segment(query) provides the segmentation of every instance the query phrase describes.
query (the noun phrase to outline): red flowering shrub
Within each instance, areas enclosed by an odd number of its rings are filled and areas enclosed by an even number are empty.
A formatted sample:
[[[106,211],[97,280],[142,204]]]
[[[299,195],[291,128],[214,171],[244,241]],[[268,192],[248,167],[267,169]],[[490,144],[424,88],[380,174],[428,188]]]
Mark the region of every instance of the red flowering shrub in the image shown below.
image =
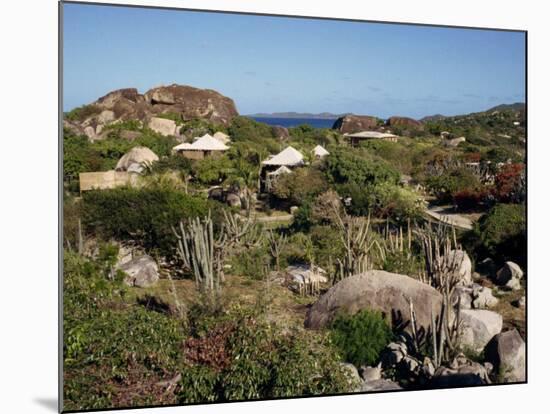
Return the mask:
[[[487,199],[489,192],[486,188],[480,188],[478,189],[467,189],[461,190],[456,192],[452,195],[454,203],[461,209],[466,210],[473,209],[477,207]]]
[[[497,201],[502,202],[510,202],[514,201],[522,190],[521,188],[523,184],[524,164],[521,163],[505,164],[496,175],[495,178],[494,195]]]

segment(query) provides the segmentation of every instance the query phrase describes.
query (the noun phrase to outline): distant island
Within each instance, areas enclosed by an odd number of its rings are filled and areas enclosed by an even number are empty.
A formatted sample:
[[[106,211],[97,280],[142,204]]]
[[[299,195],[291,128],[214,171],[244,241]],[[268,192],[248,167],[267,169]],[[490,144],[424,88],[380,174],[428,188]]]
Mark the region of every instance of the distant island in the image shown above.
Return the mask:
[[[277,112],[273,113],[258,113],[245,115],[252,118],[288,118],[311,119],[336,119],[347,115],[351,115],[351,113],[333,114],[334,113],[324,112],[315,114],[313,113],[286,112],[285,112]]]

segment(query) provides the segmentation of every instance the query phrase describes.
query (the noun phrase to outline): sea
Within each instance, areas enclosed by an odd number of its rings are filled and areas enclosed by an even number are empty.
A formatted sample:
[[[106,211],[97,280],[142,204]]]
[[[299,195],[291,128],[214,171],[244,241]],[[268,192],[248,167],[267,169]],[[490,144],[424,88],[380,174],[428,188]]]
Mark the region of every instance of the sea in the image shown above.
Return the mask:
[[[259,122],[274,126],[293,127],[306,124],[312,127],[317,128],[331,128],[336,120],[337,119],[330,119],[308,118],[285,118],[263,117],[250,117]]]

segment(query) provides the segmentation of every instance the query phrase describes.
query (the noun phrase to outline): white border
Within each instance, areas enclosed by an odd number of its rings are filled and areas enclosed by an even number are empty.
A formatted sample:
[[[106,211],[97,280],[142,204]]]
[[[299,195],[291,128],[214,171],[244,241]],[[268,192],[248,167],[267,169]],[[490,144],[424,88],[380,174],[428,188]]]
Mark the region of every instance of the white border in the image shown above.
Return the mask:
[[[2,186],[0,206],[2,222],[0,240],[2,308],[1,342],[3,395],[0,404],[1,412],[54,413],[57,393],[57,31],[57,1],[51,0],[1,2],[0,23],[2,50],[1,128],[2,158],[0,169]],[[165,0],[145,1],[131,0],[135,4],[346,18],[518,29],[529,30],[529,376],[528,385],[340,397],[289,400],[134,411],[138,413],[220,413],[279,413],[283,411],[338,412],[353,410],[381,413],[398,411],[430,413],[481,412],[489,410],[501,412],[544,411],[535,407],[546,402],[547,376],[549,372],[547,345],[549,341],[546,305],[548,299],[550,274],[546,271],[548,223],[546,212],[548,204],[547,163],[550,137],[547,120],[549,63],[547,40],[550,36],[544,2],[535,2],[462,0],[458,2],[389,0],[383,2],[279,0],[248,1],[244,0]]]

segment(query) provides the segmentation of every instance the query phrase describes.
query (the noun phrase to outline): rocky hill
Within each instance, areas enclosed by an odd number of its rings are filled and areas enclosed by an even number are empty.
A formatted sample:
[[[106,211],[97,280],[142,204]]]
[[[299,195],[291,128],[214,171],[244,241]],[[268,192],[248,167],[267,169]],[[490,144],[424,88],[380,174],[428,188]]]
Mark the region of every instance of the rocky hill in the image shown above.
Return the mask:
[[[345,116],[338,118],[333,125],[333,129],[337,130],[342,133],[353,133],[362,131],[375,129],[382,124],[382,121],[377,118],[378,117],[363,115],[345,115]]]
[[[147,121],[151,118],[163,114],[169,114],[175,118],[184,121],[195,119],[204,119],[216,124],[228,125],[233,118],[239,115],[233,100],[213,90],[195,88],[190,86],[173,84],[168,86],[162,86],[150,89],[145,94],[141,94],[134,88],[119,89],[111,92],[88,105],[78,108],[65,115],[64,126],[78,133],[83,133],[92,138],[101,134],[104,125],[121,120],[134,120]]]

